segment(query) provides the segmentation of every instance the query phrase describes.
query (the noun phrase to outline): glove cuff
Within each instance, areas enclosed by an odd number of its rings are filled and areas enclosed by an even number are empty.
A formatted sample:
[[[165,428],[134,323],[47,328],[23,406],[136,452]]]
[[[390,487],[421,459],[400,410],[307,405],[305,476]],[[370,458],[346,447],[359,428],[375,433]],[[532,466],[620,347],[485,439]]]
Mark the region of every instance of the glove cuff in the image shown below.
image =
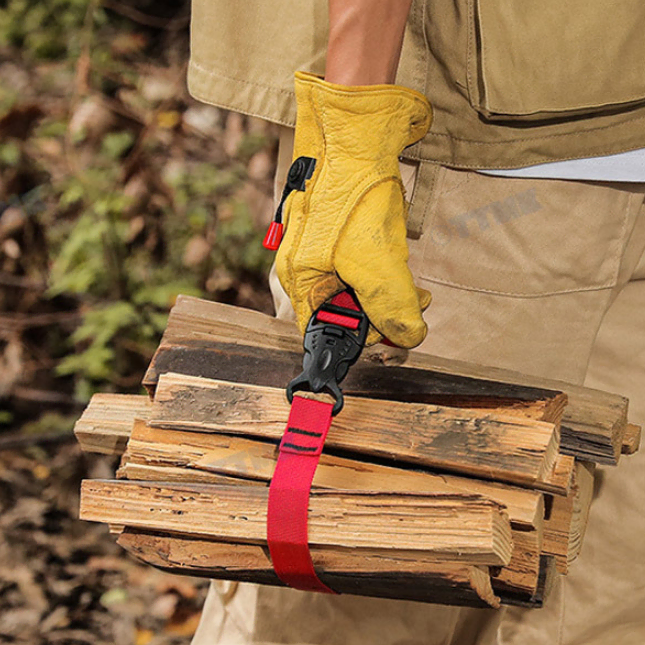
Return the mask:
[[[420,140],[427,132],[430,126],[432,114],[429,102],[423,94],[405,87],[394,85],[347,86],[330,83],[315,75],[303,72],[295,72],[295,84],[299,122],[316,119],[324,134],[325,145],[345,152],[356,159],[373,160],[393,155],[399,155],[404,148]]]

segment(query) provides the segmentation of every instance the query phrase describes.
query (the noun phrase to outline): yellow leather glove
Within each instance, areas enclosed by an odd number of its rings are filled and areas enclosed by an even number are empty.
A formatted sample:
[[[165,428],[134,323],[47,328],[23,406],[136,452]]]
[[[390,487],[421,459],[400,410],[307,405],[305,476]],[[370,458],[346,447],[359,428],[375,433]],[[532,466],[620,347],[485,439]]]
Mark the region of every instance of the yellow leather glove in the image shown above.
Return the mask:
[[[415,287],[407,263],[406,221],[407,209],[397,159],[404,148],[421,139],[430,127],[431,109],[426,97],[414,90],[393,85],[381,85],[349,87],[329,83],[313,75],[299,72],[295,76],[297,115],[293,159],[303,156],[316,158],[315,169],[304,190],[291,193],[285,205],[285,233],[276,258],[277,274],[295,309],[299,326],[303,333],[314,310],[348,285],[353,288],[372,325],[367,343],[374,344],[384,336],[397,345],[408,348],[421,344],[427,330],[421,311],[430,304],[430,293]]]

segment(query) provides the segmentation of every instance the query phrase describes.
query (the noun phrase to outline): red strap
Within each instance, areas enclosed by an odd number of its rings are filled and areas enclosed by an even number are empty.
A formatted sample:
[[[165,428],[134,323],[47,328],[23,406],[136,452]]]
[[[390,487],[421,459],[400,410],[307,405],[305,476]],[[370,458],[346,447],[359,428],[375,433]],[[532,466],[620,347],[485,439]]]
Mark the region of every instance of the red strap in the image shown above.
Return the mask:
[[[319,312],[318,319],[322,320],[325,322],[330,322],[353,329],[358,329],[358,320],[352,318],[326,312]],[[347,291],[343,291],[333,297],[330,302],[335,305],[351,310],[360,311],[360,307],[356,299]],[[381,341],[382,344],[393,347],[400,347],[384,337]],[[339,318],[331,318],[337,316]],[[322,313],[325,317],[323,319]]]
[[[360,311],[360,307],[358,303],[349,291],[345,290],[337,294],[331,299],[330,303],[334,305],[355,311]]]
[[[313,567],[308,541],[307,525],[309,496],[313,478],[331,422],[333,405],[295,395],[292,405],[287,427],[281,441],[278,459],[269,490],[267,521],[267,535],[269,551],[274,569],[279,578],[288,585],[299,590],[337,593],[320,581]]]

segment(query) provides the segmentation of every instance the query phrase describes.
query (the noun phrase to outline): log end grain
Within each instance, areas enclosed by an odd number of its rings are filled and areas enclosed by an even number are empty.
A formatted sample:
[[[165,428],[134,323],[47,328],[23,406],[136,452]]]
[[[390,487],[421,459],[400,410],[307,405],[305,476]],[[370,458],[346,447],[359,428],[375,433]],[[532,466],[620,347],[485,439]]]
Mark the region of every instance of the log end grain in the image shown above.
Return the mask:
[[[623,438],[623,442],[621,448],[621,453],[624,455],[632,455],[639,450],[641,438],[641,431],[642,429],[640,425],[632,424],[631,423],[627,425]]]

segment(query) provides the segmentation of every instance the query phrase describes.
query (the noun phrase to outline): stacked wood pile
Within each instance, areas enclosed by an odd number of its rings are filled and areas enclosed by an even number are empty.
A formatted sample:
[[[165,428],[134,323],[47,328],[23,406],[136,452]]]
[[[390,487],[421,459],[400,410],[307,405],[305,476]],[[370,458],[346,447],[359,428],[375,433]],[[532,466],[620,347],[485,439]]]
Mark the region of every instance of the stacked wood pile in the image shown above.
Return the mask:
[[[592,497],[594,464],[612,464],[638,448],[641,429],[627,422],[627,400],[616,395],[508,372],[380,347],[366,352],[342,385],[347,398],[342,413],[334,418],[313,484],[309,513],[309,539],[314,565],[322,581],[338,592],[482,607],[503,603],[541,606],[556,575],[566,574],[581,548]],[[143,382],[151,396],[96,394],[76,426],[76,435],[85,451],[123,455],[116,480],[83,482],[81,518],[109,523],[123,548],[150,564],[175,573],[279,585],[266,548],[266,512],[269,483],[289,411],[283,388],[302,369],[301,339],[294,325],[255,312],[182,296],[171,312],[168,327]]]

